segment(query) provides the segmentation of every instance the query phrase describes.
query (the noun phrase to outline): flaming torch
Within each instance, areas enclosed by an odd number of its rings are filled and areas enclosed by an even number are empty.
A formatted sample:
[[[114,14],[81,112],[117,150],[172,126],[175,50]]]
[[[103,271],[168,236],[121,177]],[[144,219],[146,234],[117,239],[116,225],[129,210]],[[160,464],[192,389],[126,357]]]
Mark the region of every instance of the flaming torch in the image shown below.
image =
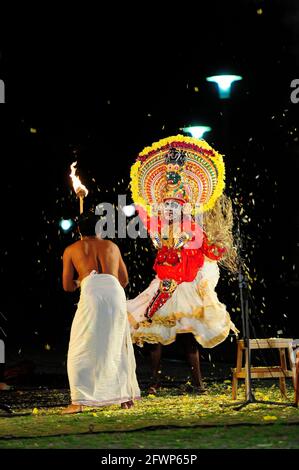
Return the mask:
[[[80,214],[84,213],[83,212],[83,203],[84,197],[88,196],[88,191],[86,187],[82,184],[79,178],[76,174],[76,169],[77,161],[71,164],[70,169],[71,167],[71,172],[70,176],[72,180],[74,190],[79,199],[80,203]]]

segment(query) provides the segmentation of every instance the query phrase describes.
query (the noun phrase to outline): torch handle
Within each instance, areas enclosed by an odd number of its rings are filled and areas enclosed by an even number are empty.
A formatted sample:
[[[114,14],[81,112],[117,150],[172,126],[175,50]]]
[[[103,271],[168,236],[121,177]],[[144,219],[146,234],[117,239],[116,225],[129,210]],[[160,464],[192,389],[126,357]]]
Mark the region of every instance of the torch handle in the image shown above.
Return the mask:
[[[80,207],[80,214],[84,213],[83,212],[83,197],[81,196],[79,197]]]

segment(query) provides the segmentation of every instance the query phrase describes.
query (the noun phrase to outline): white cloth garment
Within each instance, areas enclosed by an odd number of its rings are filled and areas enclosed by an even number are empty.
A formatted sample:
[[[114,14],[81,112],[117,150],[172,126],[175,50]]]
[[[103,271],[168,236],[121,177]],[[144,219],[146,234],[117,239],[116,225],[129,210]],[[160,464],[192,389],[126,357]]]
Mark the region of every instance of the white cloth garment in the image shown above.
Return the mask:
[[[69,345],[67,367],[71,393],[72,404],[91,406],[102,406],[124,402],[140,398],[140,391],[136,376],[136,364],[127,315],[125,293],[119,282],[114,276],[107,274],[98,274],[93,270],[81,283],[81,292],[77,310],[72,325]]]
[[[203,266],[199,271],[194,281],[180,283],[172,295],[161,308],[156,311],[152,318],[152,323],[147,322],[145,315],[147,308],[158,289],[160,281],[157,275],[148,288],[135,298],[127,301],[128,314],[135,322],[138,327],[131,326],[132,341],[142,347],[144,343],[159,343],[167,345],[175,341],[177,334],[188,333],[193,333],[198,343],[207,348],[212,348],[225,340],[231,329],[235,334],[239,332],[232,322],[224,304],[219,301],[215,290],[219,277],[219,268],[216,261],[211,261],[206,258]]]

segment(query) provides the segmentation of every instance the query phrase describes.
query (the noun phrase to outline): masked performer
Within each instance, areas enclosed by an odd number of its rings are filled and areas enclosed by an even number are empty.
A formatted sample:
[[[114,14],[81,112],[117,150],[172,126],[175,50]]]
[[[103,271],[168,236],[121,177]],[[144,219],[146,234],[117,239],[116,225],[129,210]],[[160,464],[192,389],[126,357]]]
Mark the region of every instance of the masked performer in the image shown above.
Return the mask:
[[[219,301],[215,290],[219,277],[219,263],[234,271],[235,267],[235,254],[232,235],[232,207],[229,199],[223,195],[224,183],[224,164],[222,156],[208,145],[205,141],[179,135],[161,140],[141,152],[131,170],[131,180],[132,196],[140,218],[147,229],[157,251],[154,267],[156,276],[147,289],[135,298],[127,302],[133,342],[140,346],[146,342],[151,344],[152,380],[150,392],[155,393],[158,386],[158,376],[162,347],[175,341],[178,333],[182,339],[192,371],[194,390],[200,393],[203,389],[200,367],[198,343],[205,348],[212,348],[225,340],[231,329],[237,333],[224,304]]]

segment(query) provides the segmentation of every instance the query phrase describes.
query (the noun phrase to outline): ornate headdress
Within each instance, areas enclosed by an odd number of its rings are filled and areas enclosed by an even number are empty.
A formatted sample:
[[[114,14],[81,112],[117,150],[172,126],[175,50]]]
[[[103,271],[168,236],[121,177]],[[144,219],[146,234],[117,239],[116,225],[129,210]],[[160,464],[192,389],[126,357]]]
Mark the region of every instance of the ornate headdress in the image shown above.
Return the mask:
[[[223,191],[224,187],[225,168],[222,156],[211,147],[205,141],[181,135],[177,135],[153,143],[151,147],[146,147],[138,156],[131,169],[131,188],[133,201],[144,208],[151,216],[151,207],[169,199],[175,199],[183,203],[187,202],[191,203],[201,212],[211,209]]]

